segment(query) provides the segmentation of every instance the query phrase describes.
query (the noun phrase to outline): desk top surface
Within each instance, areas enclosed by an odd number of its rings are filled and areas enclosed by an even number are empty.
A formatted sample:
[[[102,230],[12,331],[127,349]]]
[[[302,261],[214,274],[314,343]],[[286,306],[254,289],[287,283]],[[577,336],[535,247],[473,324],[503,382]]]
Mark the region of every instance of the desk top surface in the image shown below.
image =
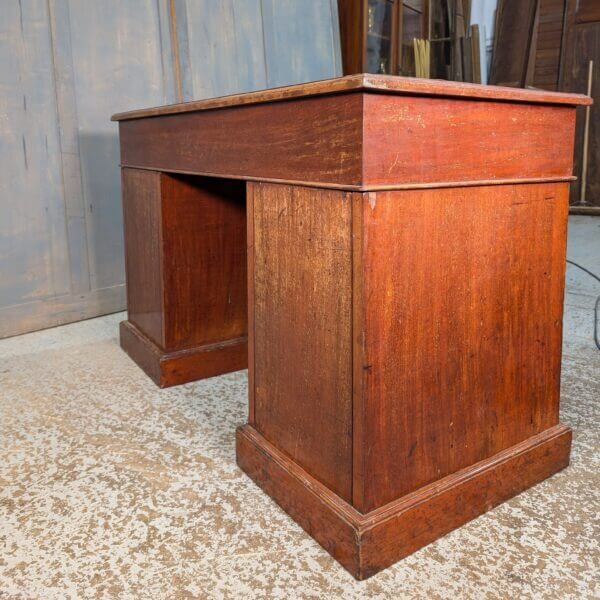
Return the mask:
[[[570,94],[540,90],[535,90],[416,78],[365,74],[357,74],[344,77],[227,96],[118,113],[112,116],[112,121],[118,121],[222,108],[289,100],[298,98],[356,91],[372,93],[450,97],[485,100],[543,104],[584,105],[593,103],[590,97],[580,94]]]

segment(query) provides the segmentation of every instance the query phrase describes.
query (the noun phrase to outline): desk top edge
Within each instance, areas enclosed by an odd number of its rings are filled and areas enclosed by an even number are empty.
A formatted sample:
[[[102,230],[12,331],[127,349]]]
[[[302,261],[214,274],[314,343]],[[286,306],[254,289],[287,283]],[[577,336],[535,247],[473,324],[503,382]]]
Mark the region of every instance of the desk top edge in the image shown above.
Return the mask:
[[[592,103],[592,99],[586,95],[507,87],[493,86],[459,82],[382,75],[358,74],[343,77],[232,95],[117,113],[111,117],[111,121],[120,121],[214,109],[272,102],[354,91],[395,94],[452,97],[470,99],[508,101],[541,104],[588,105]]]

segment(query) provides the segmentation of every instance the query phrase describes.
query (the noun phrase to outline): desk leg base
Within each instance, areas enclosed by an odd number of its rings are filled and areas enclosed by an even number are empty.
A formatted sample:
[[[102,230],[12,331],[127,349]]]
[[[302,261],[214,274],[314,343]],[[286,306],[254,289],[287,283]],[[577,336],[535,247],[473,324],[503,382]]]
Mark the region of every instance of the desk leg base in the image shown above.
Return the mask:
[[[171,352],[165,352],[128,321],[122,321],[120,325],[120,346],[144,372],[161,388],[169,387],[219,375],[247,368],[247,338],[241,338],[203,346]]]
[[[362,514],[329,490],[271,444],[249,425],[238,428],[236,439],[238,465],[310,535],[357,579],[365,579],[440,537],[568,466],[572,435],[571,429],[562,425],[555,426],[494,456],[435,482],[369,513]]]

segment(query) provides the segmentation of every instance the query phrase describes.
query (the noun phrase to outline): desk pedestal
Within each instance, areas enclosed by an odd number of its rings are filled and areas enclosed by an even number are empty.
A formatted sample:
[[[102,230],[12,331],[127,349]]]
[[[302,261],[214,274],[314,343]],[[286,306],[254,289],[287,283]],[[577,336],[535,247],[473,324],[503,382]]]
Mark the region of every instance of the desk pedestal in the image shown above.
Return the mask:
[[[128,321],[121,323],[120,334],[121,346],[142,369],[162,388],[247,368],[247,305],[245,183],[239,181],[171,175],[152,170],[124,168],[122,172],[127,284]]]
[[[240,467],[358,579],[365,578],[568,465],[572,432],[558,421],[568,182],[397,190],[364,193],[265,183],[248,183],[249,317],[249,422],[237,432],[237,459]]]

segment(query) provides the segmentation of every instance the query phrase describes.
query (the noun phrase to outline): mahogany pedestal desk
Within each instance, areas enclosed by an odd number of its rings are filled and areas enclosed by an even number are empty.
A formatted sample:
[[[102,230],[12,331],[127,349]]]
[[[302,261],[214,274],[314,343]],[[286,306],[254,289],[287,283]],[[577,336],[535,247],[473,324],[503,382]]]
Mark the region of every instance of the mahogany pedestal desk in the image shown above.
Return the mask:
[[[404,78],[358,75],[323,82],[119,114],[126,240],[129,320],[122,325],[122,347],[163,386],[246,367],[246,341],[249,373],[249,419],[237,432],[237,464],[356,578],[367,577],[568,465],[572,430],[559,423],[559,393],[568,188],[571,178],[576,105],[590,102],[582,96]]]

